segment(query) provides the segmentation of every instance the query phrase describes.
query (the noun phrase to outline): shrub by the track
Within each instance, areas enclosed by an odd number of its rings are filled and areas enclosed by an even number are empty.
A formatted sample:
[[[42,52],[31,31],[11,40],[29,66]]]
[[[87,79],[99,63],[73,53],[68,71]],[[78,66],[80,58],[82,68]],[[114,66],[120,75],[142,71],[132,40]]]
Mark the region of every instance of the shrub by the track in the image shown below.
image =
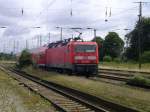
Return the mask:
[[[146,88],[150,89],[150,79],[138,76],[136,76],[132,78],[127,81],[127,84],[137,86]]]

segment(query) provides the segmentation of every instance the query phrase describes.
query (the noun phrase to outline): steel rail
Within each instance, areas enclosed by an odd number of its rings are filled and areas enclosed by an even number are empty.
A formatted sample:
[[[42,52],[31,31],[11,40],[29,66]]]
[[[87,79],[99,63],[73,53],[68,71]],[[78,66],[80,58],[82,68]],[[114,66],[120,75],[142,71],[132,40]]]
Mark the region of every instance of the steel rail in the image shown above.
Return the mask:
[[[68,88],[66,88],[62,86],[62,87],[54,83],[49,82],[45,80],[43,80],[37,77],[27,74],[24,72],[23,72],[16,70],[9,69],[12,73],[13,72],[18,75],[30,80],[39,84],[58,93],[64,96],[69,98],[74,101],[77,102],[82,105],[86,106],[86,107],[91,109],[90,111],[89,109],[86,111],[82,111],[81,109],[81,112],[112,112],[108,110],[110,109],[107,110],[102,107],[98,107],[94,105],[91,104],[83,99],[81,99],[77,96],[79,95],[70,94],[69,90],[70,91],[72,91],[71,89],[67,90],[66,89]],[[66,111],[62,109],[64,108],[60,107],[57,105],[55,104],[56,107],[60,109],[61,109],[61,111],[65,112],[69,112],[71,111]],[[74,112],[80,112],[80,110],[76,111]],[[8,68],[6,69],[8,70]]]
[[[85,105],[96,112],[139,112],[138,110],[124,106],[113,102],[111,102],[102,98],[91,95],[88,94],[74,89],[63,86],[49,81],[45,80],[42,79],[26,73],[18,70],[16,71],[15,69],[15,71],[17,74],[22,76],[35,82],[39,83],[44,86],[58,92],[59,93],[72,99],[83,104],[84,105]]]
[[[106,68],[99,68],[99,71],[103,70],[117,72],[123,72],[121,73],[132,75],[132,73],[137,73],[146,74],[150,74],[150,72],[142,71],[126,70],[116,69]]]
[[[129,77],[128,77],[115,76],[115,73],[114,75],[110,74],[104,74],[100,73],[95,77],[108,79],[119,81],[126,82],[129,80]]]

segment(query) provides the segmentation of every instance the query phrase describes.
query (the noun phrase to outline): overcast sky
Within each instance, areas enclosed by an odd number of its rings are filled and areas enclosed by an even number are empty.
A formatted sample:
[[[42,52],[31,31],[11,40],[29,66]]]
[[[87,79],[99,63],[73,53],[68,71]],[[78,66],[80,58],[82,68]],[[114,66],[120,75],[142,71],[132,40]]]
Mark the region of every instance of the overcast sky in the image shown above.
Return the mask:
[[[49,42],[48,33],[50,33],[51,37],[51,41],[55,41],[60,39],[60,29],[55,28],[58,26],[63,28],[63,38],[69,38],[73,35],[77,37],[78,33],[67,28],[74,27],[80,27],[84,28],[91,27],[97,29],[97,35],[103,38],[107,35],[109,31],[114,31],[118,33],[123,40],[124,36],[128,32],[123,29],[133,29],[138,18],[138,12],[139,4],[132,2],[136,2],[136,0],[71,0],[56,0],[0,0],[0,27],[7,27],[5,28],[0,28],[0,42],[1,40],[0,48],[0,52],[5,51],[10,52],[15,50],[17,52],[24,48],[26,45],[26,40],[28,40],[28,44],[29,48],[36,47],[38,42],[37,39],[38,35],[42,35],[42,44]],[[93,37],[93,30],[79,30],[83,33],[82,37],[86,40],[91,40]],[[150,17],[150,3],[148,4],[143,4],[143,16]],[[150,0],[141,0],[147,2]],[[106,6],[107,8],[107,16],[106,13]],[[105,22],[105,20],[106,19],[109,21]],[[72,9],[72,15],[70,14]],[[35,27],[41,27],[39,28],[33,28]],[[111,11],[111,16],[110,14]],[[15,47],[14,45],[15,42]]]

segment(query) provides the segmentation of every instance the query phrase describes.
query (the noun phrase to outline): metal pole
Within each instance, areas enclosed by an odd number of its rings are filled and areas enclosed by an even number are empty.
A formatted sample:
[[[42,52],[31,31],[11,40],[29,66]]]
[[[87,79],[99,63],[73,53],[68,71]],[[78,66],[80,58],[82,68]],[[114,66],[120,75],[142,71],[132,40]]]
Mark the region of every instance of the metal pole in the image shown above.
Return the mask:
[[[42,39],[41,35],[39,36],[40,40],[40,48],[42,45]]]
[[[5,53],[5,47],[6,47],[4,42],[3,49],[3,53]]]
[[[94,29],[94,38],[96,42],[96,29]]]
[[[141,46],[142,48],[141,43],[141,37],[142,33],[141,35],[142,31],[141,32],[142,28],[141,26],[142,18],[142,4],[145,3],[150,3],[150,2],[145,2],[139,1],[141,2],[135,2],[133,3],[138,3],[139,5],[139,16],[138,14],[139,18],[139,25],[138,38],[138,47],[139,53],[138,51],[139,59],[139,69],[141,69],[142,65],[141,60],[141,56],[142,52],[141,49],[142,51]]]
[[[15,53],[15,41],[14,39],[13,51],[14,55]]]
[[[37,48],[38,46],[39,40],[37,35],[37,37]]]
[[[141,69],[141,27],[142,13],[142,2],[139,2],[139,35],[138,39],[139,47],[139,69]]]
[[[50,44],[50,40],[51,36],[49,32],[49,34],[49,42]]]
[[[19,52],[19,41],[17,41],[17,48],[16,52]]]
[[[61,30],[61,41],[62,39],[62,27],[60,28]]]
[[[28,49],[28,40],[26,40],[26,49]]]

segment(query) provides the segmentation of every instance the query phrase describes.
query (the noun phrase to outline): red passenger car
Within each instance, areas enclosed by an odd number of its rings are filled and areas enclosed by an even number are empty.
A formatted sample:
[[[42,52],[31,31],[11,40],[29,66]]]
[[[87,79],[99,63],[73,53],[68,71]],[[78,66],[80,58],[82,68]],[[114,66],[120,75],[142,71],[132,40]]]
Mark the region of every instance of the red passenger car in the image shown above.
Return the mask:
[[[32,49],[30,51],[32,54],[32,61],[35,65],[40,66],[45,66],[46,62],[46,54],[47,46],[43,46],[43,47]]]
[[[61,71],[66,71],[80,73],[87,73],[87,75],[90,74],[97,74],[98,66],[98,47],[96,43],[97,42],[84,42],[80,40],[67,39],[67,40],[54,43],[50,43],[47,47],[43,47],[36,50],[37,51],[32,52],[32,55],[34,62],[38,64],[39,66],[44,65],[45,67],[57,69]]]

